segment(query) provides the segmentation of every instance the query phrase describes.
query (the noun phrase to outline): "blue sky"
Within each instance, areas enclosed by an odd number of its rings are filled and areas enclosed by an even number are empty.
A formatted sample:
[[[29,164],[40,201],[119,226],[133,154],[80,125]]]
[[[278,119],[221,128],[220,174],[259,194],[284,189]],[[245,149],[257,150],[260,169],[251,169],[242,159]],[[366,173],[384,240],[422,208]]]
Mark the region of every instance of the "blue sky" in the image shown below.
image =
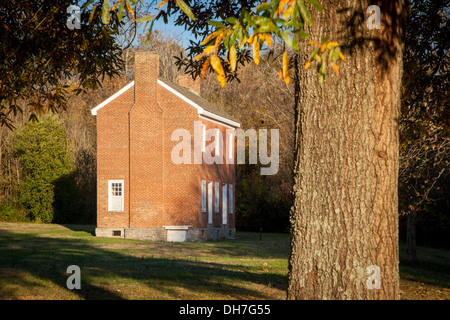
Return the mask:
[[[164,23],[163,19],[156,20],[154,25],[153,30],[163,31],[167,32],[173,36],[179,38],[182,43],[182,47],[186,48],[189,43],[189,39],[194,39],[192,35],[189,31],[185,31],[183,26],[175,26],[174,23],[175,17],[169,17],[167,25]],[[155,15],[158,14],[159,9],[156,8],[158,3],[162,0],[144,0],[144,3],[154,9],[151,13]],[[165,10],[165,6],[164,6],[160,9]]]
[[[173,22],[174,18],[170,17],[168,20],[168,24],[164,24],[164,22],[161,18],[160,20],[155,22],[153,29],[153,30],[164,31],[165,31],[174,36],[178,38],[182,41],[182,45],[185,49],[189,43],[189,39],[195,40],[194,39],[194,38],[190,32],[184,30],[184,27],[180,26],[175,26]]]

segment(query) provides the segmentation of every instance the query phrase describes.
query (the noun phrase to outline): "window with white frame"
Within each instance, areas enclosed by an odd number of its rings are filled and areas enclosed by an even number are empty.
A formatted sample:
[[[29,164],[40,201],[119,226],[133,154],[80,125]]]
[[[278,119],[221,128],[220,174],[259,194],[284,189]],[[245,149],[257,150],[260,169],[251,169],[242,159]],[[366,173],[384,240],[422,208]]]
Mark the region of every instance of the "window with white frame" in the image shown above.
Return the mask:
[[[229,213],[232,214],[233,212],[233,185],[231,184],[228,185],[229,189],[228,195],[229,205],[228,203]]]
[[[123,212],[124,210],[124,180],[109,180],[108,183],[108,211],[115,212]]]
[[[201,183],[201,200],[202,212],[206,212],[206,180],[202,180]]]
[[[224,215],[226,215],[227,209],[227,185],[228,184],[224,183],[222,185],[222,211]]]
[[[214,207],[215,213],[219,213],[220,212],[219,207],[220,190],[219,189],[219,182],[215,182],[215,203]]]

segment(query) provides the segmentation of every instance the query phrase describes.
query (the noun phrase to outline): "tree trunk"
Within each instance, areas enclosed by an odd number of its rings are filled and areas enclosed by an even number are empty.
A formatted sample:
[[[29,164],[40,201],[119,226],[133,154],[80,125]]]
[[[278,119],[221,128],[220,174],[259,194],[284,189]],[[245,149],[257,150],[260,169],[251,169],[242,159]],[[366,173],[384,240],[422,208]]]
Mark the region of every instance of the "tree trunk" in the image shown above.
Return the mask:
[[[416,236],[416,209],[413,210],[407,214],[407,240],[406,257],[407,261],[414,263],[417,262]]]
[[[399,299],[397,182],[398,176],[398,124],[402,65],[404,6],[403,1],[381,1],[381,30],[366,27],[368,1],[347,0],[343,1],[322,0],[324,13],[313,13],[314,27],[310,31],[311,39],[320,41],[324,36],[340,43],[347,60],[346,64],[341,64],[342,79],[328,71],[325,83],[320,85],[317,72],[312,67],[304,72],[303,67],[312,51],[310,46],[304,45],[298,55],[296,80],[296,128],[294,181],[293,192],[295,198],[291,213],[291,252],[289,267],[288,299]]]

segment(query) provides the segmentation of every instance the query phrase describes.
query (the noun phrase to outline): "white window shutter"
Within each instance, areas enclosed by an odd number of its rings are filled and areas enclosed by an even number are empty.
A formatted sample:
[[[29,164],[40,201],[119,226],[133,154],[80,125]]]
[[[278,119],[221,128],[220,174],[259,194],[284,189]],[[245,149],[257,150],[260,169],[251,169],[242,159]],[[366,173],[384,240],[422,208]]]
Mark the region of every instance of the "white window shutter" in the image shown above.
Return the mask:
[[[207,181],[203,180],[201,182],[201,198],[202,212],[206,212],[206,182]]]
[[[227,203],[228,199],[227,194],[227,185],[228,184],[224,183],[222,185],[222,211],[225,216],[227,212]]]
[[[215,213],[219,213],[220,212],[219,207],[219,201],[220,195],[219,186],[219,182],[215,182],[215,195],[214,193],[215,198],[214,207]]]
[[[229,212],[230,214],[233,213],[233,185],[231,184],[229,184],[229,203],[228,208],[229,206]]]

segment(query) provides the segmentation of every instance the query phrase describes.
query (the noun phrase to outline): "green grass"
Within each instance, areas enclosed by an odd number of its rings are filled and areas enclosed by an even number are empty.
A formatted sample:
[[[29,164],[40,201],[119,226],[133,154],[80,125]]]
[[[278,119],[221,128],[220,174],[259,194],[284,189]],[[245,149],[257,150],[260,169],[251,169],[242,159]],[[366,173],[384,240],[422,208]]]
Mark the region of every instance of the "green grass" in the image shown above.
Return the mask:
[[[284,299],[286,295],[289,248],[289,236],[285,234],[264,234],[261,242],[257,233],[238,232],[235,240],[224,240],[208,242],[171,243],[94,237],[94,226],[64,225],[51,225],[27,223],[10,223],[0,222],[0,299],[276,299]],[[410,266],[401,260],[401,294],[403,299],[449,299],[449,279],[450,253],[445,251],[419,247],[419,264]],[[66,281],[69,276],[66,272],[68,265],[78,265],[81,270],[81,290],[67,290]]]

